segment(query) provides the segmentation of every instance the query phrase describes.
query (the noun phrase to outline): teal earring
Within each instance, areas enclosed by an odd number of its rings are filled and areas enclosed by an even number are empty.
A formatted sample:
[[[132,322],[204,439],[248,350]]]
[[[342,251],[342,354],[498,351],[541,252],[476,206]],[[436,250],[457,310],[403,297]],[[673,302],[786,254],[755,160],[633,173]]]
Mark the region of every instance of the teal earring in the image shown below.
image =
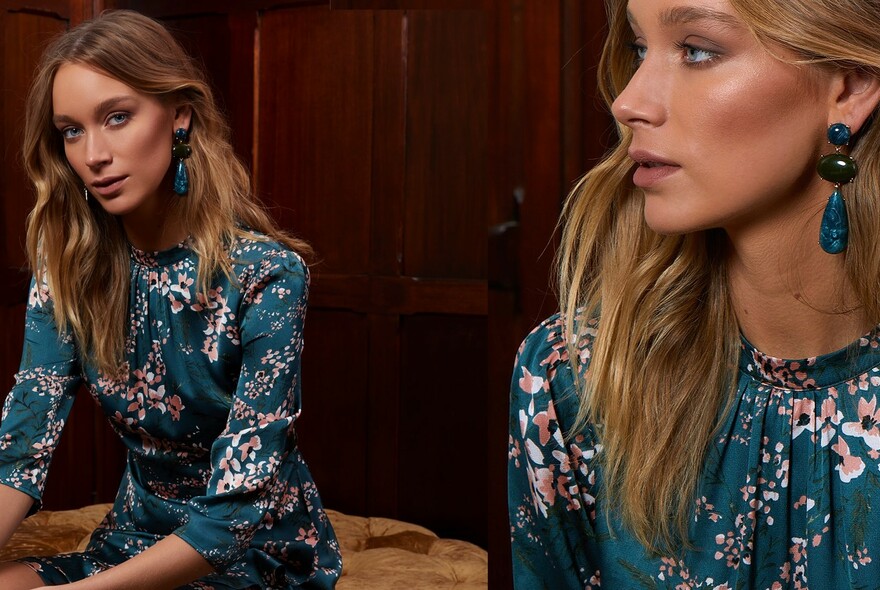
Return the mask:
[[[857,164],[850,156],[840,153],[842,147],[848,145],[851,138],[851,129],[843,123],[837,123],[830,126],[827,133],[828,140],[835,148],[835,153],[821,156],[816,170],[822,179],[834,183],[834,191],[830,197],[824,211],[820,228],[819,243],[823,250],[830,254],[839,254],[847,248],[848,240],[848,221],[844,198],[841,192],[841,185],[849,183],[855,178],[858,172]]]
[[[192,150],[188,143],[188,131],[184,128],[178,128],[174,134],[174,144],[172,148],[172,156],[178,159],[174,179],[174,184],[173,188],[176,194],[183,196],[187,194],[189,189],[189,184],[188,171],[184,160],[190,157]]]

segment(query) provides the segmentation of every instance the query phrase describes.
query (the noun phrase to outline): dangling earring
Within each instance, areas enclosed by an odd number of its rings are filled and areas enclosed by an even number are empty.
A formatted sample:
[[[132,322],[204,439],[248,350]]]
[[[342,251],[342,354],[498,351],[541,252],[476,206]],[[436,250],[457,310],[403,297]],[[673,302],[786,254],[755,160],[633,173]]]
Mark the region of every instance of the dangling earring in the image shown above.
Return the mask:
[[[830,126],[827,133],[828,140],[835,148],[835,153],[822,156],[818,163],[817,170],[821,178],[834,184],[834,191],[830,197],[824,211],[820,228],[819,244],[826,253],[837,254],[842,252],[847,248],[848,240],[848,221],[845,203],[840,189],[841,185],[849,183],[855,178],[858,172],[857,164],[850,156],[840,153],[842,147],[848,145],[851,137],[851,129],[843,123],[837,123]]]
[[[86,203],[88,203],[89,199],[89,194],[88,190],[86,186],[84,186],[83,189],[84,194]]]
[[[174,144],[172,148],[172,156],[178,159],[174,180],[174,192],[182,197],[188,193],[189,185],[188,172],[185,161],[192,154],[192,150],[188,142],[188,131],[184,128],[178,128],[174,134]]]

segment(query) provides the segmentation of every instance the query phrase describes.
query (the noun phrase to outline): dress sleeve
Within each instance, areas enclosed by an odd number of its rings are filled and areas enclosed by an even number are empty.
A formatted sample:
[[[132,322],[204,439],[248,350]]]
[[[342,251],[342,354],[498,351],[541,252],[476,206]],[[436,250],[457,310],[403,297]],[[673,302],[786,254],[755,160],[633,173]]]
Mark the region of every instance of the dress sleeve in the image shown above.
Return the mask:
[[[308,272],[303,262],[292,252],[262,260],[259,268],[243,287],[244,293],[239,311],[242,365],[225,429],[212,445],[210,456],[212,470],[205,495],[193,498],[187,505],[189,521],[174,533],[195,548],[219,573],[241,558],[259,527],[272,528],[273,519],[295,511],[303,516],[299,539],[284,539],[289,545],[288,557],[305,565],[314,562],[321,545],[317,536],[323,528],[314,526],[310,502],[316,491],[297,449],[294,422],[300,412],[300,357],[303,346],[303,326],[307,302]]]
[[[574,393],[564,340],[561,335],[562,320],[555,316],[534,330],[522,343],[515,362],[511,386],[508,479],[508,499],[511,536],[514,587],[523,590],[543,589],[593,588],[590,548],[584,545],[582,532],[593,530],[587,514],[591,507],[579,488],[575,471],[580,469],[582,454],[577,444],[568,444],[557,414],[561,404],[567,413],[577,410],[571,401]]]
[[[4,401],[0,429],[0,483],[27,494],[35,499],[29,515],[39,510],[50,462],[71,408],[81,379],[81,371],[72,334],[59,334],[54,318],[51,299],[46,284],[37,285],[32,278],[25,322],[25,340],[20,368],[16,374],[14,386]]]

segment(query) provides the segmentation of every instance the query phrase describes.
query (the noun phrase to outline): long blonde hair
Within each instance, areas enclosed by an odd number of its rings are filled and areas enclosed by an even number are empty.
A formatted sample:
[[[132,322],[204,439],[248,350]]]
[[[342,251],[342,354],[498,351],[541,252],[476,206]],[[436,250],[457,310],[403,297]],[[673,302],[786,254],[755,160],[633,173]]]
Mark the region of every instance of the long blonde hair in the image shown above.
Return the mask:
[[[71,330],[77,341],[81,357],[106,372],[115,373],[122,365],[128,315],[129,269],[129,247],[119,220],[83,197],[82,183],[67,162],[61,135],[53,125],[52,89],[56,72],[62,64],[85,64],[168,104],[188,105],[192,110],[190,141],[193,156],[187,161],[190,178],[189,194],[172,202],[171,214],[179,217],[192,236],[191,246],[200,258],[197,286],[203,293],[216,272],[231,273],[229,249],[236,238],[255,230],[306,256],[312,252],[307,244],[282,232],[254,198],[249,174],[230,146],[230,130],[201,71],[163,25],[134,11],[109,11],[59,36],[45,50],[28,96],[23,155],[25,168],[36,189],[36,204],[28,218],[27,243],[29,262],[38,280],[47,282],[54,304],[54,315],[60,331]]]
[[[620,143],[576,185],[565,205],[562,216],[563,232],[558,264],[560,300],[568,335],[582,334],[589,320],[601,315],[588,372],[578,381],[579,413],[572,434],[589,423],[596,424],[603,448],[604,496],[620,514],[625,527],[649,550],[668,554],[688,545],[687,533],[707,449],[734,392],[739,344],[737,323],[731,304],[724,262],[726,239],[721,229],[676,236],[661,236],[647,227],[643,214],[643,195],[629,180],[633,164],[627,155],[632,136],[629,129],[618,124]],[[759,42],[769,49],[780,46],[793,50],[804,67],[862,69],[880,78],[880,1],[866,0],[730,0]],[[845,268],[869,318],[880,323],[880,251],[873,242],[880,233],[880,125],[867,125],[854,139],[853,155],[860,165],[859,177],[847,190],[847,205],[850,212],[850,238]],[[633,75],[633,56],[626,43],[633,40],[626,16],[627,0],[606,0],[610,29],[600,63],[600,90],[609,108]],[[568,337],[571,363],[579,363],[575,349],[576,337]]]

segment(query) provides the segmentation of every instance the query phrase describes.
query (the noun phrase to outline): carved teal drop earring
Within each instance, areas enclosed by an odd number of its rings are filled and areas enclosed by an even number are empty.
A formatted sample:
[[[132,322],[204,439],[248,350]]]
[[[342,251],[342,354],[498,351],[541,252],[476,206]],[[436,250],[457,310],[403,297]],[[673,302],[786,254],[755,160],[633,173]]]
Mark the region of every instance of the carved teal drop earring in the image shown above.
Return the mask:
[[[855,178],[858,172],[857,164],[850,156],[840,153],[842,147],[848,145],[851,137],[851,129],[843,123],[835,123],[829,127],[827,134],[829,142],[835,146],[835,153],[821,156],[816,170],[822,179],[834,183],[834,191],[830,197],[823,214],[820,228],[819,243],[823,250],[830,254],[839,254],[847,248],[848,240],[848,221],[844,198],[841,192],[841,185],[849,183]]]
[[[188,131],[184,128],[178,128],[174,134],[174,144],[172,147],[172,156],[178,159],[174,179],[174,184],[173,188],[176,194],[183,196],[188,193],[189,185],[188,171],[186,166],[185,161],[192,154],[192,150],[188,142]]]

